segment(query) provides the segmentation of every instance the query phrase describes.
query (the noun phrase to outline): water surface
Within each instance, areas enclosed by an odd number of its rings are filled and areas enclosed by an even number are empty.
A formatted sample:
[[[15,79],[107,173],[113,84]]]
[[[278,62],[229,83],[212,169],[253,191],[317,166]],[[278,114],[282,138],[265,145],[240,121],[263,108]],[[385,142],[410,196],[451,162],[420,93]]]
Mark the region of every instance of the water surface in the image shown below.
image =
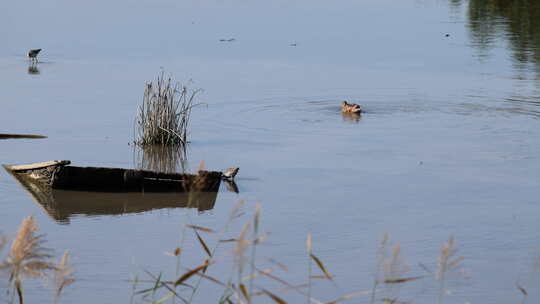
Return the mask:
[[[65,158],[80,166],[144,167],[141,154],[132,147],[134,115],[142,99],[145,82],[153,79],[163,70],[191,87],[204,89],[198,100],[205,104],[193,110],[191,140],[183,167],[195,171],[202,159],[210,170],[241,167],[237,181],[239,193],[227,191],[223,185],[211,210],[204,212],[172,206],[134,212],[69,212],[69,221],[57,222],[7,173],[0,170],[0,231],[12,237],[23,217],[34,214],[57,256],[70,249],[79,281],[65,291],[64,303],[126,303],[131,295],[130,277],[145,270],[173,274],[176,260],[163,254],[175,250],[186,222],[218,229],[224,225],[237,199],[246,199],[246,215],[230,228],[237,233],[259,200],[263,210],[261,229],[273,233],[257,252],[262,265],[269,256],[291,267],[283,276],[299,284],[307,277],[306,234],[312,231],[315,251],[335,276],[335,285],[318,282],[314,295],[324,300],[372,287],[377,245],[386,231],[400,247],[413,276],[426,274],[419,262],[434,271],[440,246],[453,234],[464,259],[462,272],[450,275],[445,303],[517,303],[523,300],[515,282],[528,289],[530,304],[540,299],[534,266],[540,251],[539,203],[540,181],[540,94],[538,78],[537,6],[531,1],[506,1],[514,7],[503,6],[497,1],[339,1],[273,1],[269,3],[234,1],[134,1],[76,3],[60,0],[32,5],[16,2],[4,4],[0,14],[0,36],[5,47],[0,50],[0,133],[41,134],[49,138],[0,140],[0,163],[12,164]],[[428,278],[401,288],[400,299],[431,304],[437,299],[438,284]],[[184,245],[184,265],[199,265],[205,254],[189,230]],[[28,304],[50,299],[50,290],[35,281],[25,281]],[[217,302],[222,289],[205,282],[194,303]],[[344,99],[361,104],[366,113],[360,117],[341,116],[338,103]],[[30,66],[24,55],[29,48],[44,48],[35,67]],[[217,264],[211,275],[226,278],[231,269]],[[221,252],[227,260],[230,246],[224,245]],[[292,302],[301,301],[293,294],[283,294]],[[211,244],[218,236],[206,236]],[[97,207],[107,199],[97,198]]]

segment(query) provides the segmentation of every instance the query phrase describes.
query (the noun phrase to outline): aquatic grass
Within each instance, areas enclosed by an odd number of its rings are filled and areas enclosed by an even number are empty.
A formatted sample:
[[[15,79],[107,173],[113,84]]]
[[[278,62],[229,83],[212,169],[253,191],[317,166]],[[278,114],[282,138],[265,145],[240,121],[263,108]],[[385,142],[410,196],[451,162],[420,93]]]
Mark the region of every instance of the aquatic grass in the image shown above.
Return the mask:
[[[137,137],[135,141],[138,145],[165,145],[172,146],[176,145],[185,146],[188,142],[188,130],[190,119],[192,109],[194,105],[194,99],[201,90],[189,90],[186,86],[182,86],[178,83],[174,82],[171,77],[166,78],[163,71],[157,78],[156,82],[150,82],[146,84],[143,97],[143,103],[139,108],[137,120]]]

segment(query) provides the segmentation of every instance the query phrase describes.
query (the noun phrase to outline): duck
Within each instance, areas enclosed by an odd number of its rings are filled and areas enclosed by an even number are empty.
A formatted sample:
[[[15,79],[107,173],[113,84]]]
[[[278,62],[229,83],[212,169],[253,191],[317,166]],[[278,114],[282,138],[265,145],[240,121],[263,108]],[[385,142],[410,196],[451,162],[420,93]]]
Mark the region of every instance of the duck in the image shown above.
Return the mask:
[[[29,56],[30,60],[38,62],[37,61],[37,56],[42,49],[30,49],[28,53],[28,58]]]
[[[358,114],[362,112],[360,105],[356,104],[348,103],[348,102],[344,100],[341,104],[341,109],[342,113],[356,113]]]

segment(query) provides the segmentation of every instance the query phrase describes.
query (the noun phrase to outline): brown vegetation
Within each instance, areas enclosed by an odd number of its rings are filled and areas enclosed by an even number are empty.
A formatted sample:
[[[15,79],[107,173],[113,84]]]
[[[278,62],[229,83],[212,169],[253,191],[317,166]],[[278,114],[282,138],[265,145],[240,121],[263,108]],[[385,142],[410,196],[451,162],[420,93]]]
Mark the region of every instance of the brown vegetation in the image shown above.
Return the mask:
[[[54,272],[54,282],[55,286],[54,291],[55,303],[58,303],[62,292],[66,287],[74,283],[77,280],[73,277],[74,271],[70,263],[70,257],[68,251],[65,251],[62,257],[56,266]]]
[[[241,216],[244,203],[240,202],[232,211],[228,222],[223,229],[214,229],[186,223],[183,234],[182,243],[185,239],[186,231],[193,230],[194,241],[198,243],[205,254],[201,258],[201,262],[191,267],[180,267],[180,256],[185,253],[180,244],[170,255],[177,258],[177,269],[184,269],[184,272],[178,272],[175,278],[164,280],[161,275],[157,275],[147,272],[149,280],[133,280],[134,284],[149,284],[148,288],[135,292],[135,294],[152,303],[159,303],[172,299],[176,299],[184,303],[194,303],[194,297],[199,288],[201,281],[205,280],[223,288],[223,294],[217,303],[228,303],[247,304],[254,303],[262,296],[278,304],[288,303],[286,299],[288,293],[294,293],[304,298],[307,303],[337,303],[361,296],[371,296],[371,302],[406,303],[400,294],[400,289],[412,282],[423,280],[430,277],[436,282],[441,282],[441,295],[438,302],[441,303],[444,295],[444,282],[449,271],[456,268],[463,258],[456,257],[456,247],[453,237],[442,246],[441,253],[436,264],[438,268],[437,273],[426,270],[414,275],[407,275],[412,268],[405,263],[400,244],[390,245],[389,237],[386,233],[377,252],[378,259],[373,288],[349,293],[335,299],[323,300],[317,298],[314,279],[335,285],[334,276],[322,259],[315,254],[312,234],[308,234],[306,242],[307,274],[305,283],[293,284],[278,273],[287,273],[287,267],[273,259],[270,266],[261,267],[257,263],[258,245],[264,242],[269,234],[260,232],[261,212],[260,204],[256,206],[252,219],[243,225],[236,237],[232,238],[218,237],[219,241],[212,245],[205,240],[204,234],[227,234],[229,224]],[[208,269],[225,262],[216,254],[219,247],[230,242],[235,243],[231,250],[233,258],[230,273],[224,273],[223,278],[210,275]]]
[[[68,277],[61,280],[59,276],[59,282],[63,280],[61,288],[56,291],[56,298],[59,297],[64,287],[72,283],[73,278],[67,278],[71,275],[67,256],[64,257],[59,265],[55,266],[51,261],[52,255],[50,254],[51,250],[42,246],[46,241],[43,235],[37,234],[38,226],[33,217],[29,216],[23,220],[12,243],[8,256],[0,264],[0,270],[8,273],[10,286],[17,295],[20,304],[24,304],[23,278],[45,278],[50,271],[54,271],[65,274],[69,273]],[[5,237],[0,237],[0,250],[5,245],[7,241]],[[11,295],[13,300],[14,294]]]

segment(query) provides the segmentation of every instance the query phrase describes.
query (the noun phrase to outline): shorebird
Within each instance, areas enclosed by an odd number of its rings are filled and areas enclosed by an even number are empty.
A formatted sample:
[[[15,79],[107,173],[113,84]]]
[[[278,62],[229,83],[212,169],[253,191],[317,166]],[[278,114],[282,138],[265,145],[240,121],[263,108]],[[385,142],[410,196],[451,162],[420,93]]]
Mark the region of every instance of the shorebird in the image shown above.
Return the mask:
[[[341,110],[343,113],[358,113],[358,114],[362,112],[360,105],[356,104],[351,104],[347,103],[347,101],[342,101],[342,105]]]
[[[239,169],[240,168],[228,168],[222,175],[224,179],[229,180],[233,180],[237,173],[238,173]]]
[[[31,61],[37,62],[37,56],[41,50],[42,49],[31,49],[28,53],[28,57],[29,57]]]

